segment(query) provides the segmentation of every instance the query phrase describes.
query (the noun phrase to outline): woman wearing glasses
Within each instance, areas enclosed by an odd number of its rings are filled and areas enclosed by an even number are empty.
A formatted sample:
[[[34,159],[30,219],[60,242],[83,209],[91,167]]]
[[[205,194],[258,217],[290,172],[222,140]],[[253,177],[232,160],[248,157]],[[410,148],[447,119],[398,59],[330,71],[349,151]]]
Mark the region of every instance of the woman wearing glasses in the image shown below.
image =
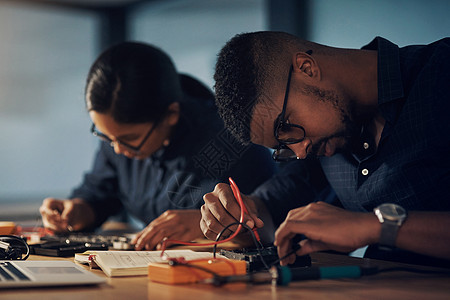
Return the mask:
[[[143,227],[134,240],[137,250],[155,248],[164,237],[182,240],[192,240],[203,236],[199,226],[201,215],[199,209],[203,202],[203,195],[212,190],[217,182],[226,182],[229,176],[233,177],[243,191],[248,193],[272,175],[274,168],[267,149],[257,146],[242,146],[227,133],[216,111],[212,93],[198,81],[186,75],[178,74],[171,60],[164,52],[148,44],[125,42],[110,48],[100,55],[92,66],[88,74],[85,93],[86,107],[92,121],[91,133],[102,140],[92,168],[85,176],[81,185],[74,189],[68,199],[46,198],[40,209],[45,227],[58,232],[94,230],[112,216],[122,212]]]

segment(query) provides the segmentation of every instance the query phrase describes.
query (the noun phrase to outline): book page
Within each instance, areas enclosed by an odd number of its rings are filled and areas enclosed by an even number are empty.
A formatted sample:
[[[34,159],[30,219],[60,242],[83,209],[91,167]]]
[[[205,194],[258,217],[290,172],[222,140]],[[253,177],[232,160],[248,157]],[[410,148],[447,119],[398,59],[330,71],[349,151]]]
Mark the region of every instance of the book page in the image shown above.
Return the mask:
[[[166,262],[161,257],[161,251],[94,251],[97,261],[101,262],[101,265],[110,268],[124,268],[147,267],[148,263],[155,263]],[[166,250],[165,255],[169,257],[184,257],[186,260],[203,259],[214,258],[211,252],[197,252],[190,250]]]

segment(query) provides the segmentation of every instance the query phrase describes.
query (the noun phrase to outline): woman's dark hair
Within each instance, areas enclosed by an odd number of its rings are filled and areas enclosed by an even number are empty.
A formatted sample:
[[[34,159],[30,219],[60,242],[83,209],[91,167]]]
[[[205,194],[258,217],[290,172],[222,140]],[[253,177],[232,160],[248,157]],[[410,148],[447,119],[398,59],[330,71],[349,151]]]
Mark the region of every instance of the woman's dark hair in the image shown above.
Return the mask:
[[[148,44],[133,42],[124,42],[109,48],[100,55],[91,67],[87,79],[85,95],[87,110],[111,114],[115,121],[122,123],[142,123],[155,121],[163,114],[171,103],[182,101],[182,92],[179,77],[174,65],[169,56],[159,49]]]

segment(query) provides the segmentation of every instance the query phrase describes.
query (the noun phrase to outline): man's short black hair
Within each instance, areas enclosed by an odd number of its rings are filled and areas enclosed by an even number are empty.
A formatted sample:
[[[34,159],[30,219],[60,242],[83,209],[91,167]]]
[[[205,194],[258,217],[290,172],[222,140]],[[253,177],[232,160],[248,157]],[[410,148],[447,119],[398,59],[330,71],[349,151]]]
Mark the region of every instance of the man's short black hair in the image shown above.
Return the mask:
[[[255,62],[253,58],[253,42],[249,39],[247,34],[240,34],[232,38],[220,51],[216,65],[214,77],[215,83],[216,103],[219,114],[223,120],[226,127],[239,141],[245,144],[250,143],[250,122],[252,113],[258,97],[256,89],[257,75]]]
[[[220,115],[227,129],[241,142],[245,144],[251,142],[250,123],[257,103],[264,101],[271,101],[271,88],[287,79],[290,64],[291,50],[303,48],[299,39],[289,34],[282,32],[260,31],[262,32],[244,33],[234,36],[221,50],[218,56],[214,77],[215,82],[216,104]]]

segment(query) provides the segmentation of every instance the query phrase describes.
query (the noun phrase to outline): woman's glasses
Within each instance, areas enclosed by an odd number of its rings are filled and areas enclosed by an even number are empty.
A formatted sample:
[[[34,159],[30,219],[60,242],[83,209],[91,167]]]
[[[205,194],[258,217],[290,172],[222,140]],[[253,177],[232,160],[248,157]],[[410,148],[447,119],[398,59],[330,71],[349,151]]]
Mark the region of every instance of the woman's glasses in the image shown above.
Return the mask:
[[[138,146],[133,146],[127,143],[123,142],[119,140],[113,140],[101,132],[97,130],[95,124],[93,123],[90,130],[93,135],[99,138],[103,141],[107,143],[112,147],[116,145],[118,145],[124,148],[129,152],[135,155],[141,154],[140,153],[141,149],[149,137],[156,127],[157,123],[158,122],[154,122],[151,127],[150,129],[145,136]]]

